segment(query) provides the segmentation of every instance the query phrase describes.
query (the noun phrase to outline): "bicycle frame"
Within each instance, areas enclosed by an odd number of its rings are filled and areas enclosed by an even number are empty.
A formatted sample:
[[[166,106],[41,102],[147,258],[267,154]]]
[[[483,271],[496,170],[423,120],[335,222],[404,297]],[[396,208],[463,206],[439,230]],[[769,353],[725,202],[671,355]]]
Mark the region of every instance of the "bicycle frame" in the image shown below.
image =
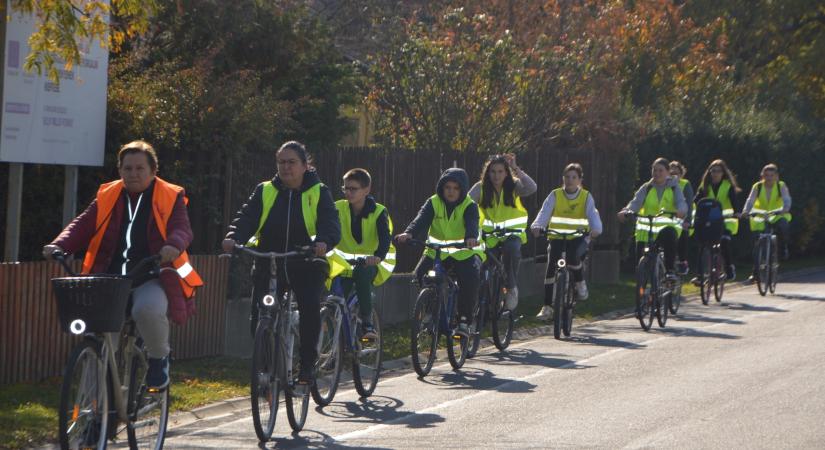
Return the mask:
[[[337,349],[342,329],[345,344],[347,345],[346,350],[352,352],[356,351],[357,347],[355,343],[356,336],[353,328],[356,322],[355,317],[352,312],[356,311],[359,306],[359,299],[355,291],[346,298],[342,287],[340,278],[336,278],[333,282],[331,291],[335,294],[327,299],[328,303],[330,300],[336,304],[335,320],[336,326],[332,348]]]

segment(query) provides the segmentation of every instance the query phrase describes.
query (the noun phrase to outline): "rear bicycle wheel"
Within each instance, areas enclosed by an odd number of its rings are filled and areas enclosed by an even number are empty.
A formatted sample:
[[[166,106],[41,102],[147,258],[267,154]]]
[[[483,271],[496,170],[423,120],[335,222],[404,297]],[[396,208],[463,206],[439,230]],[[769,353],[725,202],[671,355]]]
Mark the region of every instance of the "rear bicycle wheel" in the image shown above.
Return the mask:
[[[134,347],[130,374],[127,405],[129,418],[127,429],[128,441],[131,449],[152,449],[159,450],[163,448],[168,422],[171,384],[161,391],[150,391],[144,380],[148,369],[147,361],[139,348]]]
[[[488,282],[484,282],[480,288],[480,297],[474,308],[473,316],[473,320],[470,326],[470,340],[467,351],[467,358],[471,358],[475,356],[480,346],[481,335],[485,322],[489,299],[489,291],[490,287]]]
[[[298,390],[298,376],[301,367],[300,350],[300,336],[297,330],[297,323],[294,330],[288,332],[292,332],[292,340],[291,338],[292,349],[287,349],[287,355],[292,354],[292,378],[289,382],[288,386],[285,390],[286,408],[288,421],[293,431],[301,431],[305,425],[309,407],[310,397],[309,389]]]
[[[356,390],[361,397],[369,397],[375,390],[381,370],[383,337],[381,331],[379,316],[376,310],[373,307],[371,318],[377,337],[376,339],[358,339],[356,343],[356,349],[353,359],[353,379]]]
[[[440,309],[435,289],[431,287],[425,287],[419,294],[414,307],[411,325],[411,357],[414,369],[419,376],[426,376],[430,371],[435,360],[439,334],[438,325]]]
[[[100,353],[101,347],[100,343],[87,337],[74,348],[68,359],[64,370],[61,390],[59,415],[59,441],[62,449],[94,448],[100,450],[107,448],[107,441],[109,399],[107,385],[107,366]]]
[[[653,294],[651,286],[650,272],[647,267],[648,263],[648,257],[644,256],[640,261],[636,270],[636,316],[639,321],[641,326],[644,331],[648,331],[652,325],[653,317]]]
[[[566,269],[559,269],[555,280],[553,302],[553,332],[555,339],[560,339],[562,331],[562,322],[563,304],[569,291],[568,280],[569,275]]]
[[[776,287],[778,280],[778,270],[779,266],[778,257],[778,248],[776,238],[772,235],[771,244],[772,249],[771,254],[771,258],[769,284],[768,282],[770,294],[775,294]]]
[[[492,287],[490,291],[490,297],[488,305],[489,311],[493,319],[492,324],[492,336],[496,348],[502,351],[509,347],[511,342],[515,321],[513,312],[505,308],[505,299],[502,290],[503,279],[496,275],[492,283]]]
[[[703,244],[700,258],[699,277],[700,283],[699,287],[700,291],[701,300],[704,305],[708,305],[713,284],[712,280],[713,272],[713,261],[710,247]]]
[[[769,239],[762,237],[761,236],[758,242],[757,261],[757,285],[758,291],[761,296],[765,296],[769,290],[770,276],[770,265],[771,251]]]
[[[250,388],[253,424],[258,439],[262,442],[268,441],[271,437],[275,424],[278,410],[281,387],[277,374],[277,339],[269,321],[259,322],[254,344],[250,376]]]
[[[326,406],[333,400],[338,388],[342,368],[343,342],[341,332],[335,333],[340,329],[337,325],[336,317],[337,305],[333,303],[328,303],[322,306],[320,315],[321,330],[319,334],[319,356],[316,362],[315,379],[310,389],[313,400],[320,406]]]
[[[681,303],[682,297],[682,282],[681,278],[676,281],[671,292],[671,294],[668,298],[668,306],[670,313],[675,315],[678,311]]]

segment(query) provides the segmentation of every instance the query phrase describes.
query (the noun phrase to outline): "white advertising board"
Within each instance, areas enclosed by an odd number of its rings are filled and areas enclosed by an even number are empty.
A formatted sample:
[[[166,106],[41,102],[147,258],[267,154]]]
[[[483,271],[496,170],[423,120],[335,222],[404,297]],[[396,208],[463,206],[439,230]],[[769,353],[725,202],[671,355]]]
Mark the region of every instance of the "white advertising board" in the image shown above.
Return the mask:
[[[80,42],[82,60],[69,71],[64,70],[63,62],[55,62],[60,72],[60,84],[53,83],[45,74],[41,75],[26,72],[23,66],[29,51],[28,40],[34,28],[35,18],[12,11],[10,1],[7,5],[9,13],[6,31],[2,107],[2,137],[0,141],[0,161],[26,163],[99,166],[103,165],[105,138],[107,85],[108,50],[101,47],[99,41]]]

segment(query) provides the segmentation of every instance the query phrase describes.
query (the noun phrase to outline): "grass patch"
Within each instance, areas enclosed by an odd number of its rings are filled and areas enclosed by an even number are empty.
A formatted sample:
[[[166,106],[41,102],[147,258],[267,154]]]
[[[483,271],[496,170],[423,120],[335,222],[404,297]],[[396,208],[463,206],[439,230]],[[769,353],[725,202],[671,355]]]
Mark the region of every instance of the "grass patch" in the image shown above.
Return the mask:
[[[21,448],[56,438],[57,420],[57,407],[59,402],[60,378],[55,378],[39,383],[22,383],[0,386],[0,421],[3,425],[0,429],[0,448]]]

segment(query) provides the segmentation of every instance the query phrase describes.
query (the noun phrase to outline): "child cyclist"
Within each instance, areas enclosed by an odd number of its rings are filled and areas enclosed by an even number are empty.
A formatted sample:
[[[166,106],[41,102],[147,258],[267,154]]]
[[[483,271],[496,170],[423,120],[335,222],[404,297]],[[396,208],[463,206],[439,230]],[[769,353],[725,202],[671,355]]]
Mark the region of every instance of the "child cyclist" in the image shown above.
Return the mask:
[[[360,315],[362,322],[362,338],[369,339],[378,338],[371,322],[373,286],[381,285],[390,277],[395,265],[395,250],[391,243],[392,223],[385,206],[377,202],[370,194],[371,176],[365,169],[356,168],[350,170],[344,175],[342,190],[346,198],[335,202],[341,225],[341,240],[332,252],[342,258],[342,262],[347,268],[341,275],[344,292],[347,293],[354,288],[359,300]],[[364,258],[366,264],[353,267],[344,260]]]
[[[517,285],[522,243],[526,243],[527,237],[524,231],[528,222],[528,214],[522,203],[521,198],[531,195],[537,190],[535,182],[517,166],[514,153],[491,156],[482,170],[481,179],[469,191],[469,197],[479,205],[481,217],[481,227],[483,231],[491,231],[497,228],[506,229],[517,229],[522,231],[509,233],[503,237],[493,236],[485,238],[485,245],[489,248],[500,247],[502,251],[502,259],[506,274],[506,287],[505,308],[513,312],[518,302],[518,290]]]
[[[432,196],[424,203],[415,219],[410,223],[404,233],[397,236],[398,242],[402,243],[413,237],[419,238],[426,234],[428,241],[443,243],[463,243],[467,247],[459,250],[448,249],[443,252],[445,268],[454,270],[459,285],[458,306],[459,315],[457,333],[469,338],[469,325],[479,289],[481,260],[483,248],[479,246],[479,213],[477,204],[467,195],[469,184],[467,173],[461,168],[450,168],[443,173],[437,184],[436,194]],[[434,252],[426,250],[414,271],[419,282],[434,265]]]
[[[582,261],[586,253],[590,238],[595,238],[602,233],[602,223],[592,195],[581,187],[584,171],[579,163],[571,163],[563,170],[563,186],[550,192],[531,226],[531,233],[538,238],[542,230],[548,229],[560,232],[569,232],[581,229],[588,230],[588,235],[566,241],[569,266],[575,281],[575,290],[578,300],[585,300],[589,297],[586,284],[583,278]],[[548,261],[545,279],[545,290],[544,305],[536,317],[540,319],[549,319],[552,313],[552,308],[556,263],[564,249],[559,237],[549,233]]]

